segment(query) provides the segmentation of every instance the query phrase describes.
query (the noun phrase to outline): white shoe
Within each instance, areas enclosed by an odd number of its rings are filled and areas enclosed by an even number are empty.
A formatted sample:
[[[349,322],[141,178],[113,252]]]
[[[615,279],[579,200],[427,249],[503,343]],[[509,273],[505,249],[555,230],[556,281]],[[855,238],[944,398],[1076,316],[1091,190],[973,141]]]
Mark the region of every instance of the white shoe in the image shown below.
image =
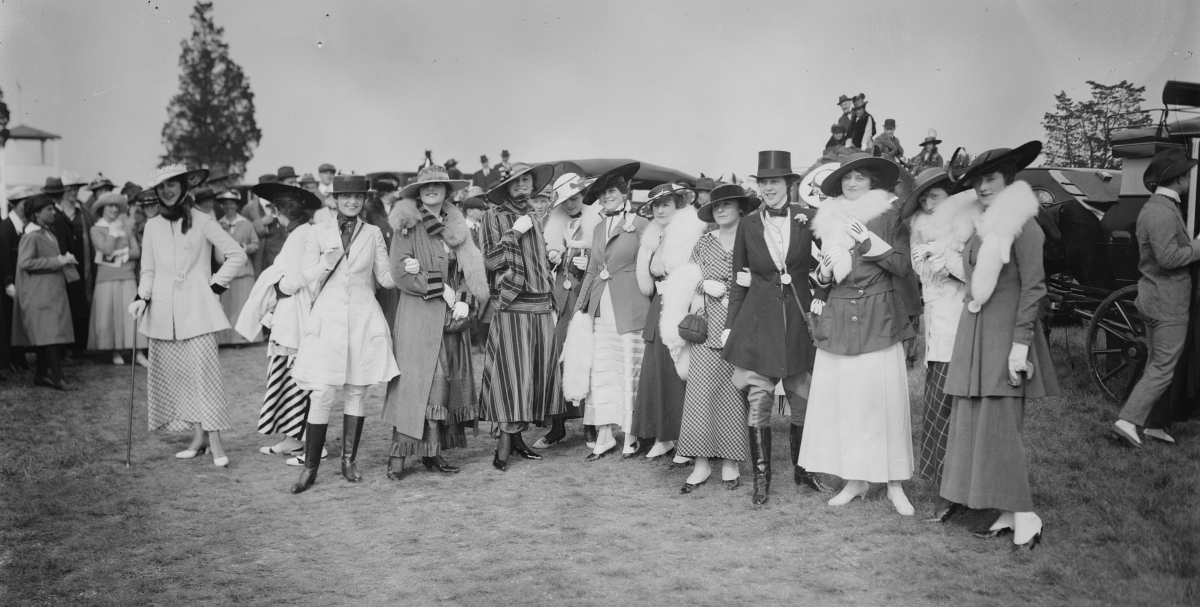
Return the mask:
[[[852,480],[846,484],[838,495],[828,501],[828,505],[833,506],[842,506],[847,504],[856,498],[863,498],[865,501],[865,495],[869,489],[869,485],[866,481]]]
[[[1143,429],[1143,435],[1166,443],[1175,444],[1176,440],[1168,434],[1162,429]]]
[[[112,356],[112,364],[119,366],[124,366],[125,362],[122,356],[118,353],[114,352]]]
[[[272,446],[266,446],[259,449],[260,453],[268,455],[275,455],[284,454],[293,455],[302,454],[304,445],[303,442],[289,437]]]
[[[207,444],[195,449],[191,448],[175,453],[175,458],[180,459],[193,459],[206,452],[208,448]]]
[[[302,452],[301,454],[291,458],[285,460],[285,464],[289,466],[302,466],[304,463],[304,456]],[[323,447],[321,459],[323,460],[327,459],[328,455],[328,451]]]
[[[888,496],[897,512],[899,514],[903,516],[913,516],[915,512],[913,507],[907,498],[903,490],[898,483],[894,488],[889,482],[888,492]]]
[[[646,458],[653,459],[666,454],[668,452],[675,447],[675,441],[656,441],[649,452],[646,454]]]
[[[135,362],[144,368],[148,368],[149,364],[149,360],[140,352],[136,353]]]
[[[214,458],[214,465],[218,467],[227,467],[229,463],[229,459],[228,456],[223,456],[218,458]]]

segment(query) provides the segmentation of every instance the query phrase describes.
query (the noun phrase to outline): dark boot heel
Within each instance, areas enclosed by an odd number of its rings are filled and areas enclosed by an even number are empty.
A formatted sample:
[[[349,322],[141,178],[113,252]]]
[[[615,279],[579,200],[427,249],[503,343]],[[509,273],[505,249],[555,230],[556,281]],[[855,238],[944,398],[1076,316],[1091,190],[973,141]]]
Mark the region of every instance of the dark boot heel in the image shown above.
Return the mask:
[[[389,480],[400,481],[403,475],[405,457],[389,457],[388,459],[386,476]]]
[[[299,494],[310,488],[315,482],[320,464],[322,452],[326,438],[327,424],[311,424],[306,424],[305,437],[305,457],[304,468],[301,472],[298,479],[291,489],[292,494]]]
[[[752,469],[754,488],[753,486],[752,505],[764,505],[769,500],[770,478],[771,428],[749,428],[749,437]]]
[[[342,476],[349,482],[360,482],[362,478],[356,468],[356,455],[364,421],[363,417],[343,415],[343,449],[341,461]]]

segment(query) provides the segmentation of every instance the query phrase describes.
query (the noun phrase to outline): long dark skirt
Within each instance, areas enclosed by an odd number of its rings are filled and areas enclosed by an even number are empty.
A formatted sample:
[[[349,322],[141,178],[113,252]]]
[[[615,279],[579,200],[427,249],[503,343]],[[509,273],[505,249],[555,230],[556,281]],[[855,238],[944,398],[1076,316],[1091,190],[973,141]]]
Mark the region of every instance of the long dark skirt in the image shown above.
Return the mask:
[[[408,436],[393,428],[392,444],[388,455],[393,457],[424,456],[432,457],[439,455],[442,449],[465,448],[467,444],[463,423],[475,420],[477,412],[474,389],[474,380],[469,333],[452,333],[443,335],[425,412],[426,424],[421,437]]]
[[[555,403],[554,392],[561,388],[555,384],[557,353],[554,346],[554,327],[552,315],[548,313],[523,313],[500,310],[494,314],[486,347],[480,397],[480,412],[482,420],[503,423],[538,422],[563,411],[554,409]]]
[[[992,397],[976,398],[954,397],[950,420],[940,495],[947,500],[976,509],[993,508],[1006,511],[1033,512],[1027,460],[1022,436],[1024,399],[1017,397]]]
[[[924,387],[924,415],[918,465],[918,477],[931,481],[936,485],[940,485],[946,448],[948,427],[954,398],[944,392],[946,373],[949,366],[949,362],[928,362],[927,372]]]
[[[686,383],[679,377],[669,350],[657,336],[653,341],[646,341],[633,415],[631,431],[635,437],[652,438],[658,441],[678,441],[682,420]]]

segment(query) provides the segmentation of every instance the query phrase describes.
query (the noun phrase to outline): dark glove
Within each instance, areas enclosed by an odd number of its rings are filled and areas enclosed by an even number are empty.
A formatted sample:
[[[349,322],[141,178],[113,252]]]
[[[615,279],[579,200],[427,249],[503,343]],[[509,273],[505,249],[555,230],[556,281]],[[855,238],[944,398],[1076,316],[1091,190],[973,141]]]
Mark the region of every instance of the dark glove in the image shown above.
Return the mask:
[[[210,285],[210,287],[213,293],[219,295],[223,293],[228,290],[228,287],[222,286],[218,284],[214,283]]]

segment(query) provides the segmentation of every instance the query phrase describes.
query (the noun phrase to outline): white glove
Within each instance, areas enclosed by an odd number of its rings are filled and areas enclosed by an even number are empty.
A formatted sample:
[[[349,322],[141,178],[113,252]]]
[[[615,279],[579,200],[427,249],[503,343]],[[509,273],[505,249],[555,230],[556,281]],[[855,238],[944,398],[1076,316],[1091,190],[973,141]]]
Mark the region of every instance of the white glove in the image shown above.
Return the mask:
[[[834,258],[831,254],[821,253],[817,270],[818,279],[822,283],[827,283],[832,279],[833,271]]]
[[[452,307],[452,319],[459,320],[466,318],[469,312],[469,307],[467,303],[459,301],[461,302],[455,302]]]
[[[406,273],[411,274],[415,274],[419,273],[420,269],[420,265],[418,261],[414,258],[406,258],[404,261],[404,269]]]
[[[556,249],[552,249],[548,251],[547,257],[551,264],[558,264],[561,260],[562,256],[562,252]]]
[[[146,300],[134,300],[128,307],[128,313],[136,319],[140,319],[144,314],[148,304]]]
[[[810,313],[819,316],[822,312],[826,304],[826,302],[822,300],[814,298],[810,305]]]
[[[910,256],[914,264],[919,262],[924,258],[932,256],[932,253],[927,244],[913,246],[910,252]]]
[[[322,264],[325,270],[329,271],[333,270],[342,255],[342,250],[339,248],[333,248],[322,252]]]
[[[861,243],[869,239],[872,233],[859,221],[851,218],[846,224],[846,231],[856,242]]]
[[[1021,381],[1020,373],[1025,372],[1027,376],[1031,378],[1034,370],[1028,363],[1028,345],[1013,343],[1011,347],[1008,359],[1009,383],[1013,386],[1019,386]]]
[[[721,343],[722,347],[724,347],[728,339],[732,329],[724,329],[721,334]]]
[[[581,270],[586,271],[588,264],[588,259],[585,255],[581,255],[575,257],[572,262],[577,269]]]
[[[725,295],[727,291],[727,287],[721,282],[713,280],[703,280],[702,287],[705,293],[715,298],[719,298]]]
[[[15,299],[16,297],[16,293],[15,284],[8,284],[5,288],[5,292],[10,298]]]
[[[72,253],[66,253],[58,256],[58,260],[61,265],[73,264],[78,263]]]
[[[928,271],[935,275],[945,269],[947,264],[947,261],[944,255],[938,254],[940,255],[930,255],[928,258],[927,267]]]
[[[457,302],[457,295],[455,291],[448,286],[445,286],[443,292],[443,299],[449,307],[454,307]]]
[[[749,288],[751,281],[751,276],[750,272],[746,271],[741,271],[736,274],[736,279],[735,281],[737,285],[744,288]]]
[[[532,219],[527,215],[523,215],[515,220],[511,229],[521,234],[523,234],[530,229],[533,225]]]

